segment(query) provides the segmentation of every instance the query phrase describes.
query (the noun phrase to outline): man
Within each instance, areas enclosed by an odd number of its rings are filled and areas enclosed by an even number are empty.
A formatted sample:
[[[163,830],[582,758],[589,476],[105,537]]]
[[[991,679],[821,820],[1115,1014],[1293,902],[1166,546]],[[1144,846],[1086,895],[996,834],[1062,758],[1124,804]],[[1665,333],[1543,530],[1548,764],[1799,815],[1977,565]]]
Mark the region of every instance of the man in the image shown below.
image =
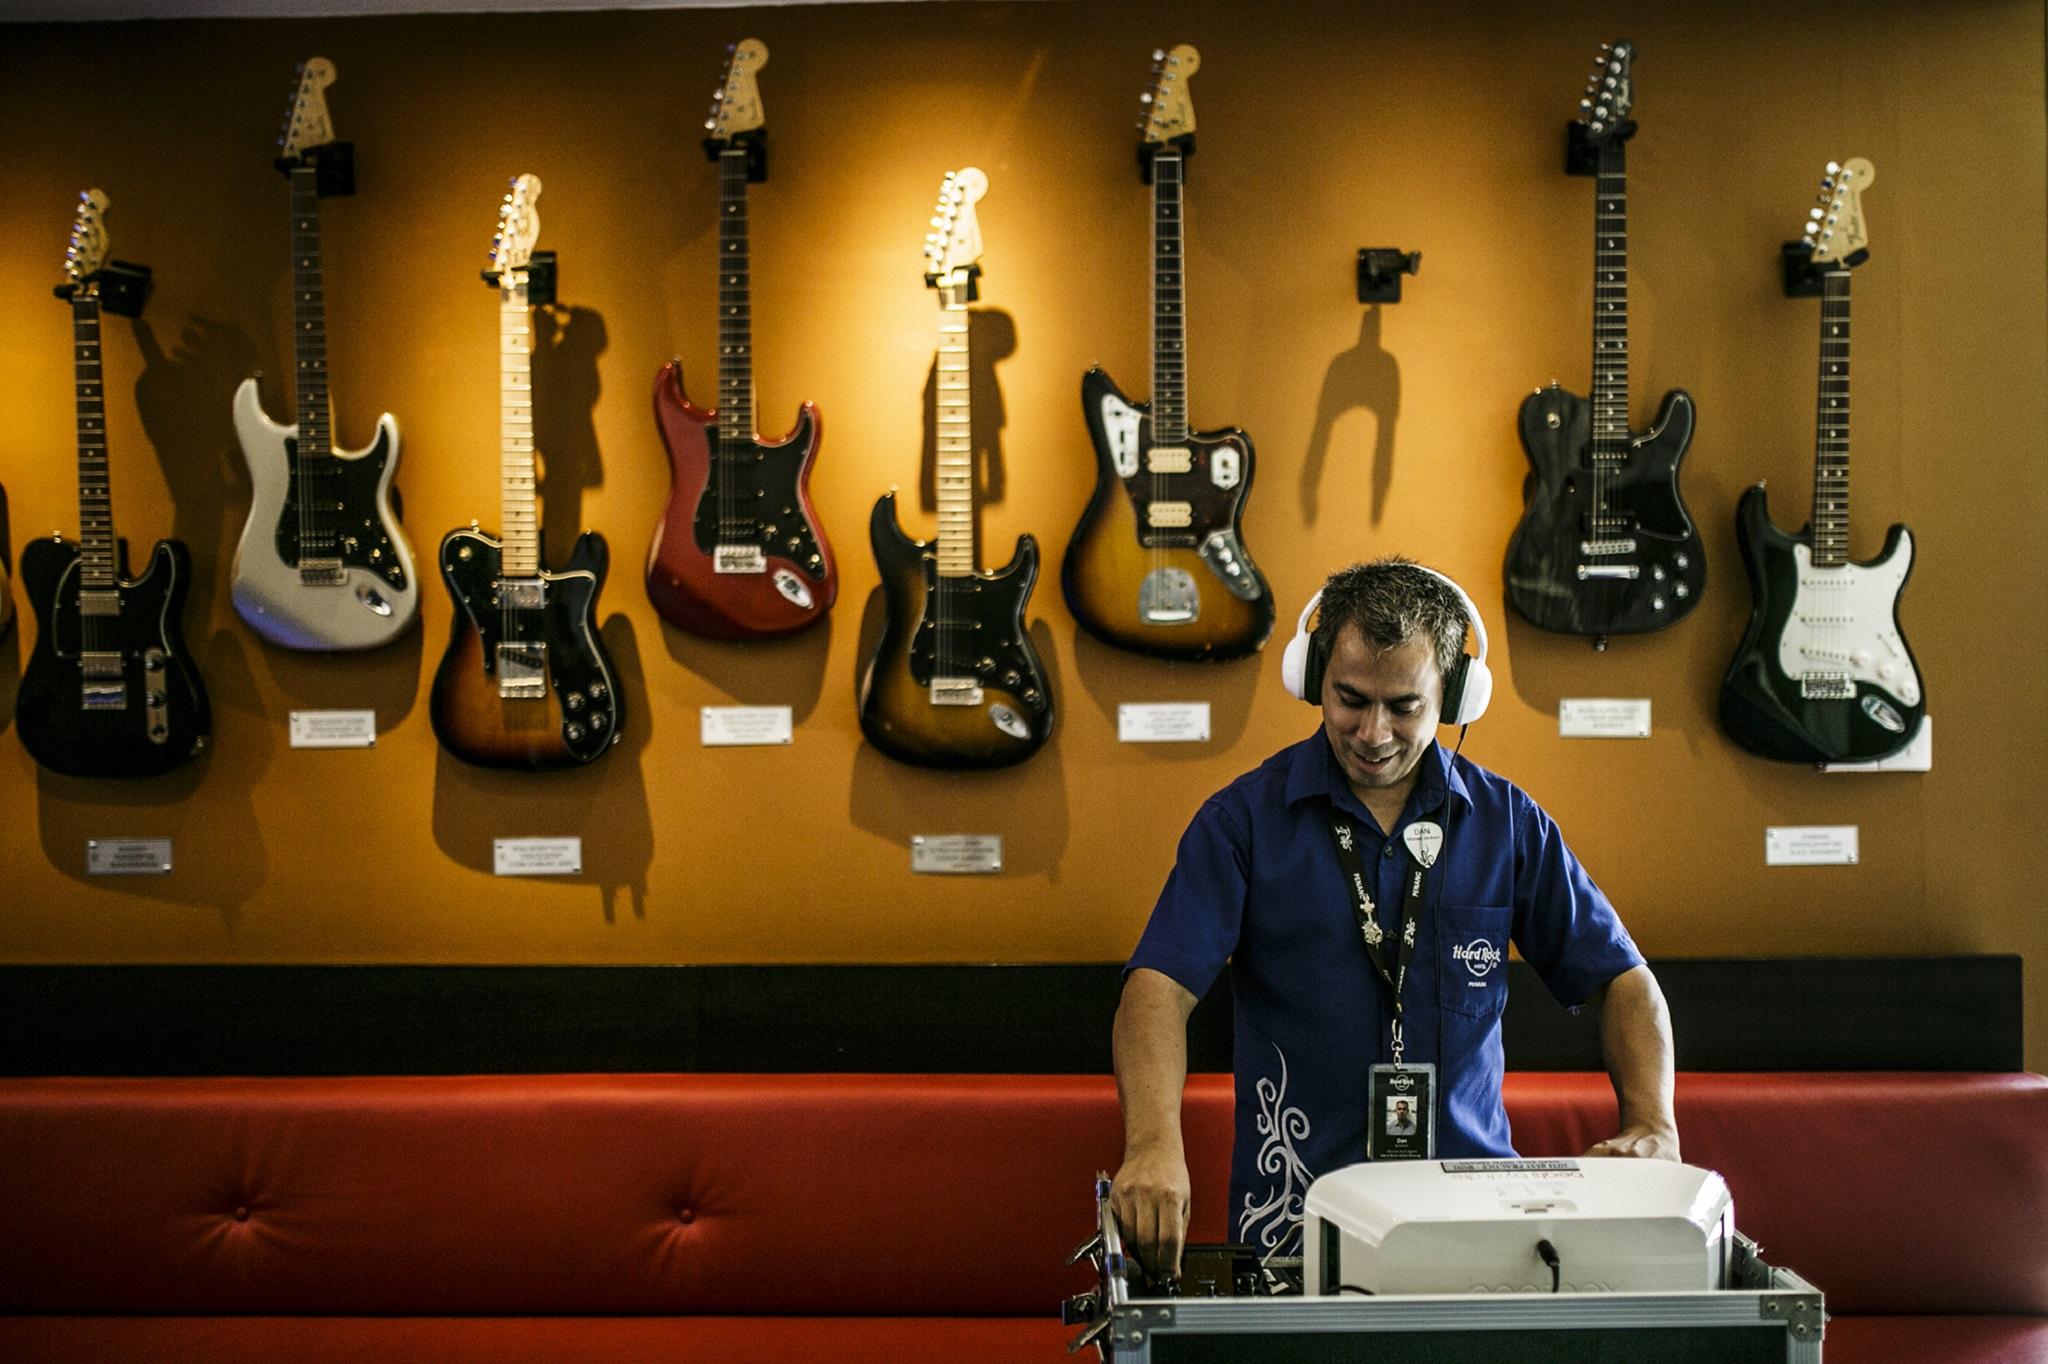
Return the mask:
[[[1390,1074],[1414,1080],[1433,1066],[1432,1093],[1410,1113],[1434,1121],[1434,1154],[1442,1158],[1510,1156],[1499,1026],[1510,940],[1565,1007],[1598,1006],[1604,1056],[1619,1099],[1620,1132],[1586,1154],[1677,1158],[1669,1022],[1660,990],[1609,903],[1567,848],[1556,826],[1519,787],[1439,747],[1438,724],[1476,720],[1491,692],[1484,628],[1466,595],[1445,577],[1404,559],[1387,559],[1334,573],[1303,619],[1282,666],[1290,690],[1323,708],[1320,732],[1278,753],[1210,798],[1196,814],[1127,972],[1113,1038],[1127,1140],[1111,1201],[1124,1232],[1157,1271],[1177,1272],[1191,1203],[1178,1114],[1186,1071],[1186,1019],[1228,959],[1233,969],[1237,1127],[1227,1216],[1231,1237],[1265,1252],[1296,1242],[1306,1187],[1317,1174],[1366,1158],[1368,1148],[1419,1153],[1416,1137],[1370,1130],[1378,1113],[1371,1095]],[[1478,657],[1462,653],[1470,620]]]
[[[1395,1099],[1393,1103],[1393,1109],[1388,1128],[1389,1135],[1402,1136],[1413,1136],[1416,1132],[1415,1118],[1409,1101],[1405,1099]]]

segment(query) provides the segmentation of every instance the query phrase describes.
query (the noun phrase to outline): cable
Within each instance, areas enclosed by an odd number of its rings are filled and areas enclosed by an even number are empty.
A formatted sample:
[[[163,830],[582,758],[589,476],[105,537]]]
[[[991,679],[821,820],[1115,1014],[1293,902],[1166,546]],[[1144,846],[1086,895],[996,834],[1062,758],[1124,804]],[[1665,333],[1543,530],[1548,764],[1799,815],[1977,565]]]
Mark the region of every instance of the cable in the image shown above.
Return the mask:
[[[1552,1273],[1552,1293],[1560,1292],[1561,1274],[1561,1261],[1557,1251],[1550,1241],[1546,1239],[1537,1241],[1536,1250],[1539,1257]]]

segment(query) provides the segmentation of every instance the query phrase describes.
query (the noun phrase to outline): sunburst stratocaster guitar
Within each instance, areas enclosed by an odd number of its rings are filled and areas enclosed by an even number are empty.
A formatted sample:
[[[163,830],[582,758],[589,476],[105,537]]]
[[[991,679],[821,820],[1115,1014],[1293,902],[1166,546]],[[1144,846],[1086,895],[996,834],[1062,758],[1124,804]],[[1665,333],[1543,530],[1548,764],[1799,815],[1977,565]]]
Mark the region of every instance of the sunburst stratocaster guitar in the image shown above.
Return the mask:
[[[1678,491],[1679,466],[1695,430],[1695,404],[1682,389],[1666,393],[1654,427],[1643,433],[1631,432],[1628,368],[1626,141],[1633,135],[1632,43],[1604,44],[1568,139],[1567,169],[1595,176],[1593,393],[1590,401],[1551,384],[1523,401],[1519,431],[1532,471],[1524,489],[1527,506],[1507,549],[1506,598],[1527,621],[1544,629],[1593,636],[1597,648],[1611,635],[1649,632],[1674,624],[1698,605],[1707,567],[1701,539]]]
[[[1804,230],[1809,265],[1820,278],[1822,291],[1813,507],[1810,523],[1795,537],[1772,525],[1762,483],[1745,490],[1736,509],[1738,544],[1755,602],[1748,628],[1721,686],[1719,712],[1723,729],[1742,747],[1767,758],[1829,763],[1874,761],[1909,744],[1925,715],[1925,697],[1916,662],[1897,621],[1897,602],[1912,568],[1914,541],[1905,525],[1891,525],[1878,558],[1861,563],[1848,560],[1850,296],[1851,270],[1867,259],[1868,228],[1860,197],[1875,179],[1868,159],[1829,164],[1819,203]]]
[[[1256,652],[1270,635],[1276,617],[1271,592],[1244,545],[1240,524],[1254,469],[1253,446],[1241,429],[1196,432],[1189,430],[1185,355],[1183,187],[1186,158],[1193,153],[1194,119],[1187,81],[1200,66],[1197,49],[1185,44],[1155,55],[1153,87],[1145,94],[1140,161],[1153,188],[1153,379],[1150,403],[1131,402],[1099,366],[1082,376],[1082,405],[1098,463],[1097,486],[1063,558],[1062,589],[1080,625],[1111,645],[1173,659],[1230,659]]]
[[[808,495],[808,478],[822,430],[815,404],[803,403],[792,431],[779,441],[762,440],[755,425],[751,332],[747,184],[765,177],[764,118],[756,78],[768,55],[764,44],[750,38],[734,47],[707,124],[706,149],[720,169],[718,278],[719,328],[718,406],[707,411],[688,402],[678,360],[663,367],[657,379],[653,407],[672,467],[671,492],[650,548],[646,574],[648,596],[664,619],[690,632],[724,638],[772,636],[798,631],[821,620],[837,596],[834,559]]]
[[[1021,535],[1011,562],[997,571],[976,568],[968,303],[976,296],[981,244],[976,207],[989,183],[981,171],[970,166],[945,177],[926,247],[926,282],[938,291],[942,307],[935,371],[938,540],[914,542],[900,529],[894,491],[878,500],[871,518],[871,539],[886,599],[886,625],[858,689],[859,722],[870,743],[902,761],[937,767],[988,768],[1018,763],[1039,749],[1050,733],[1054,713],[1049,684],[1023,624],[1023,613],[1038,571],[1038,547],[1032,535]]]
[[[38,621],[38,634],[17,695],[15,721],[21,741],[38,762],[54,772],[92,778],[160,775],[188,761],[204,747],[211,729],[207,695],[183,641],[181,622],[191,576],[191,556],[182,541],[158,540],[142,577],[129,578],[126,541],[114,536],[100,339],[103,294],[109,310],[133,316],[140,308],[147,273],[106,259],[106,196],[95,188],[81,195],[67,258],[67,283],[56,291],[71,306],[76,389],[80,540],[54,536],[30,542],[23,550],[19,574]]]
[[[319,201],[322,196],[352,191],[351,145],[335,141],[324,94],[336,75],[332,63],[315,56],[300,67],[276,163],[290,182],[296,425],[281,425],[264,414],[257,379],[244,380],[234,398],[234,420],[253,488],[252,507],[234,558],[232,596],[236,610],[252,628],[275,645],[306,650],[360,650],[388,643],[417,617],[418,592],[412,549],[393,510],[390,493],[399,451],[398,424],[389,412],[380,416],[372,445],[357,452],[338,451],[331,438]]]
[[[429,709],[435,734],[450,752],[476,765],[546,771],[585,764],[605,754],[618,739],[624,713],[614,669],[595,627],[594,614],[608,564],[606,541],[595,531],[580,534],[564,570],[546,569],[536,494],[537,464],[533,436],[530,270],[539,224],[535,203],[542,189],[536,176],[521,175],[503,200],[489,275],[500,296],[502,540],[486,534],[475,524],[447,535],[440,546],[440,570],[456,607],[451,640],[435,676]]]

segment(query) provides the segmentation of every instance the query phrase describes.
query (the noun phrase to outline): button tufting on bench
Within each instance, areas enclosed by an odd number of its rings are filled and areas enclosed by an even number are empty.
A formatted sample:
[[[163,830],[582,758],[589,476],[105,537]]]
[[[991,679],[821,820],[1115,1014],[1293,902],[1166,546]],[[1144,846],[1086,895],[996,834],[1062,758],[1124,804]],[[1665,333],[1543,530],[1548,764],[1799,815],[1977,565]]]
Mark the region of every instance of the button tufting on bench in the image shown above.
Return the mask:
[[[677,1217],[680,1222],[686,1225],[693,1223],[695,1219],[695,1214],[692,1208],[686,1206],[678,1209]]]
[[[246,1222],[250,1216],[250,1209],[245,1205],[236,1207],[233,1214],[235,1220],[239,1222]]]

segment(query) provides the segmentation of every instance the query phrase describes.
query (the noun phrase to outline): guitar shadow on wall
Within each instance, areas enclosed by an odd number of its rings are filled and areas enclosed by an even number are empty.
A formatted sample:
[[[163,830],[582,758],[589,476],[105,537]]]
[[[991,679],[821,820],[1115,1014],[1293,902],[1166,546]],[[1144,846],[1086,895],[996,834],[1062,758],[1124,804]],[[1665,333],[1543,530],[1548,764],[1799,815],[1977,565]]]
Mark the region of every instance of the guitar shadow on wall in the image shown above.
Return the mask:
[[[0,663],[0,733],[11,727],[21,665],[19,653],[21,633],[18,608],[14,609],[12,579],[14,565],[9,507],[5,488],[0,486],[0,580],[0,590],[9,595],[0,605]]]
[[[638,641],[629,618],[615,611],[599,630],[618,677],[628,715],[618,742],[603,755],[581,766],[559,771],[533,772],[472,766],[437,745],[432,820],[435,844],[446,857],[487,876],[494,873],[493,839],[503,837],[582,837],[582,873],[572,876],[548,876],[544,880],[596,886],[606,924],[617,924],[622,894],[635,920],[644,920],[654,838],[642,762],[651,734]],[[496,900],[517,897],[516,878],[508,878]],[[670,848],[670,857],[687,866],[693,850]]]
[[[1077,625],[1073,634],[1075,667],[1083,689],[1094,702],[1114,734],[1120,705],[1126,703],[1206,701],[1210,708],[1210,736],[1208,742],[1118,744],[1118,757],[1136,761],[1207,761],[1236,744],[1247,725],[1265,649],[1246,658],[1223,661],[1190,661],[1153,658],[1107,644]]]
[[[164,533],[185,543],[193,555],[191,607],[203,624],[215,603],[225,601],[222,567],[231,557],[241,520],[231,520],[229,507],[246,510],[253,490],[232,427],[232,398],[237,385],[261,368],[257,349],[242,327],[193,316],[168,352],[146,318],[130,323],[145,366],[134,389],[137,412],[146,435],[156,451],[173,510],[173,523],[168,531],[136,524],[131,534],[139,549]]]
[[[822,619],[793,636],[753,640],[722,640],[697,636],[662,621],[662,639],[671,660],[708,681],[740,705],[786,705],[792,710],[792,723],[800,725],[813,713],[822,693],[834,619],[844,605],[835,605]]]
[[[554,543],[567,546],[585,526],[582,507],[585,490],[602,485],[603,468],[593,418],[602,387],[597,363],[609,340],[603,316],[590,308],[555,306],[532,308],[532,408],[534,444],[540,458],[541,519],[543,526],[552,528]]]
[[[1371,412],[1375,419],[1375,437],[1370,469],[1369,524],[1377,528],[1382,520],[1393,477],[1395,434],[1401,407],[1401,377],[1398,359],[1384,347],[1380,336],[1384,306],[1370,304],[1364,308],[1358,345],[1334,357],[1325,372],[1301,475],[1300,498],[1305,523],[1312,527],[1318,519],[1322,485],[1334,427],[1341,416],[1356,410]]]

